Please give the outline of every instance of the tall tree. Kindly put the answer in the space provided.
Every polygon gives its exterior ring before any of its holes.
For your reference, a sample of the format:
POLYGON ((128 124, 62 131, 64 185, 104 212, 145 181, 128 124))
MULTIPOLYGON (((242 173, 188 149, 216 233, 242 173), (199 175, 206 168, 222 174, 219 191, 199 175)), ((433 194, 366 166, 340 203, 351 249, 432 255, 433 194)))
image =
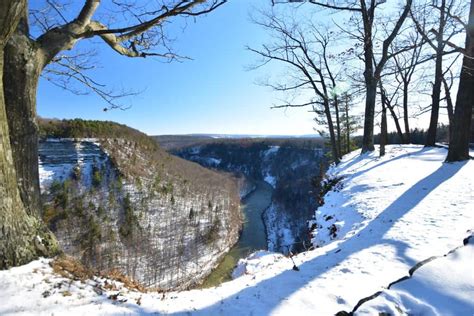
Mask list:
POLYGON ((28 4, 22 8, 20 23, 5 47, 4 82, 5 97, 12 149, 21 196, 28 213, 38 213, 39 207, 38 147, 37 143, 38 131, 36 120, 36 94, 40 75, 48 65, 54 62, 66 68, 66 75, 86 84, 103 98, 110 101, 113 96, 101 90, 94 81, 84 75, 71 56, 59 53, 73 49, 80 40, 97 37, 120 55, 132 58, 154 56, 171 60, 181 57, 169 50, 165 28, 165 24, 175 17, 195 17, 212 11, 227 1, 225 0, 168 0, 160 2, 159 6, 152 2, 143 5, 133 4, 124 0, 105 4, 122 14, 114 14, 123 17, 118 26, 108 24, 100 19, 116 21, 96 12, 101 4, 101 0, 85 0, 77 13, 69 20, 60 1, 46 1, 50 11, 35 12, 34 19, 41 27, 42 34, 35 38, 31 33, 28 18, 28 4), (47 16, 41 16, 42 12, 46 12, 47 16))
POLYGON ((337 109, 337 133, 333 122, 332 105, 338 106, 337 94, 332 93, 336 88, 336 77, 328 59, 328 47, 330 39, 327 34, 322 34, 315 25, 309 24, 306 29, 296 23, 287 23, 284 18, 279 17, 273 12, 261 14, 261 19, 254 22, 273 33, 274 42, 270 44, 264 44, 260 49, 247 48, 262 58, 261 64, 263 65, 269 62, 278 62, 287 65, 291 71, 290 82, 265 83, 276 90, 285 92, 305 89, 309 89, 314 93, 312 99, 303 103, 288 102, 282 105, 275 106, 275 108, 300 107, 311 106, 316 114, 322 118, 327 126, 334 162, 339 163, 340 155, 337 135, 340 137, 339 113, 337 109))
POLYGON ((309 0, 310 3, 329 9, 352 12, 358 14, 361 19, 361 27, 363 31, 361 38, 364 46, 364 76, 366 92, 364 124, 364 130, 362 144, 362 152, 374 151, 374 127, 375 109, 378 83, 385 65, 392 56, 390 52, 390 46, 399 32, 409 13, 413 0, 407 0, 400 15, 397 19, 392 29, 381 42, 382 50, 379 54, 376 54, 374 44, 375 33, 374 30, 374 24, 376 17, 376 12, 379 7, 387 1, 366 0, 352 1, 354 0, 334 1, 327 1, 309 0), (376 56, 380 56, 377 61, 376 56))
POLYGON ((358 116, 352 114, 352 108, 354 105, 354 96, 350 92, 346 91, 341 94, 339 99, 342 111, 341 120, 341 130, 342 138, 341 143, 342 143, 341 147, 343 148, 341 154, 350 153, 353 149, 354 145, 351 139, 351 135, 361 128, 358 116))
POLYGON ((57 243, 54 237, 45 227, 41 220, 37 217, 28 213, 20 197, 20 193, 17 184, 17 178, 13 161, 13 156, 10 144, 10 138, 7 120, 3 86, 3 78, 4 48, 6 44, 17 25, 26 5, 26 1, 10 0, 0 1, 0 202, 0 269, 25 263, 41 255, 53 255, 57 250, 57 243))
POLYGON ((404 133, 402 137, 402 142, 406 144, 411 142, 410 141, 409 112, 409 100, 410 88, 414 73, 419 64, 424 42, 423 41, 417 31, 409 34, 406 40, 409 43, 401 43, 402 46, 412 46, 413 49, 397 55, 395 55, 393 59, 395 68, 395 78, 401 86, 403 97, 402 101, 403 113, 404 133))
MULTIPOLYGON (((423 4, 415 10, 412 10, 411 15, 418 32, 434 51, 435 59, 435 67, 434 78, 432 86, 430 122, 425 146, 434 146, 436 142, 436 134, 438 125, 442 86, 444 70, 443 61, 444 57, 447 53, 447 49, 450 49, 448 42, 455 36, 464 30, 460 25, 460 19, 455 17, 463 10, 463 2, 456 0, 436 0, 423 4)), ((455 52, 459 50, 455 49, 455 52)))
POLYGON ((456 161, 460 161, 469 159, 469 144, 474 103, 474 1, 471 0, 468 23, 463 23, 466 30, 466 36, 465 47, 462 51, 464 56, 454 114, 452 133, 450 135, 450 140, 448 153, 446 161, 451 162, 456 161))

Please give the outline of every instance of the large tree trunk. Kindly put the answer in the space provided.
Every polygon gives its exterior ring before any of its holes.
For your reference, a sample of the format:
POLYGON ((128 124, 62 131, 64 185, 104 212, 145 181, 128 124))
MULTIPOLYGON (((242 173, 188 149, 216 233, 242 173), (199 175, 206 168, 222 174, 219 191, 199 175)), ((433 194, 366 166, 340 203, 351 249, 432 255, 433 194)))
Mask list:
POLYGON ((443 56, 445 44, 443 39, 446 23, 446 16, 445 12, 446 8, 446 1, 442 0, 440 10, 440 22, 436 37, 437 46, 436 48, 435 71, 435 76, 433 85, 432 96, 432 106, 430 119, 430 123, 427 135, 426 146, 434 146, 436 142, 437 128, 438 124, 439 112, 441 89, 442 82, 443 78, 443 56))
POLYGON ((374 138, 373 131, 374 127, 375 105, 376 101, 377 81, 375 78, 371 77, 371 78, 366 79, 366 101, 364 119, 364 126, 362 146, 362 153, 374 150, 374 138))
POLYGON ((426 146, 434 146, 436 141, 437 130, 439 114, 440 96, 441 92, 442 76, 443 76, 442 69, 442 57, 443 59, 442 53, 438 53, 436 57, 435 78, 432 91, 432 99, 431 110, 430 123, 427 135, 426 146))
POLYGON ((471 1, 469 22, 466 37, 466 49, 461 74, 455 108, 452 132, 450 136, 450 141, 448 155, 446 161, 451 162, 456 161, 460 161, 469 159, 469 141, 471 129, 471 125, 474 103, 474 1, 471 1))
POLYGON ((57 252, 57 243, 54 237, 45 227, 40 219, 27 213, 20 196, 10 140, 5 103, 3 82, 4 60, 4 47, 16 25, 26 5, 25 1, 8 0, 0 2, 0 202, 0 269, 4 269, 9 267, 26 263, 41 255, 46 256, 51 255, 57 252))
POLYGON ((12 150, 17 174, 17 179, 20 190, 20 195, 25 206, 28 214, 38 216, 41 209, 38 167, 38 127, 36 121, 36 99, 38 82, 42 67, 39 51, 27 35, 26 24, 21 23, 16 32, 12 35, 5 48, 4 90, 12 150))

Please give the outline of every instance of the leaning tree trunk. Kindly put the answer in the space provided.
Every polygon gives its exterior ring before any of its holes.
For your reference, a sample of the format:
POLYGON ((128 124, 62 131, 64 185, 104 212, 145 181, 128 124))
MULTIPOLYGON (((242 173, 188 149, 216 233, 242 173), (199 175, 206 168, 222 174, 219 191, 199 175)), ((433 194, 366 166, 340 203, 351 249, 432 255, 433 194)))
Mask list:
POLYGON ((471 1, 469 22, 466 37, 466 47, 461 74, 455 108, 452 132, 450 139, 449 149, 446 161, 451 162, 456 161, 460 161, 469 159, 469 142, 471 130, 472 117, 474 104, 474 1, 471 1))
POLYGON ((404 135, 401 129, 398 117, 397 116, 393 107, 387 97, 381 81, 379 81, 379 90, 380 90, 382 106, 388 108, 390 112, 394 122, 397 132, 401 142, 404 142, 404 135))
POLYGON ((40 56, 36 47, 27 35, 26 27, 22 22, 9 40, 5 48, 4 89, 11 143, 21 198, 26 208, 28 214, 38 216, 41 209, 38 167, 38 128, 36 120, 36 99, 38 82, 41 71, 40 56))
POLYGON ((4 47, 16 25, 26 5, 25 1, 8 0, 0 2, 0 202, 0 269, 4 269, 9 267, 26 263, 41 255, 51 255, 57 252, 57 243, 54 237, 45 227, 41 220, 27 213, 20 196, 11 146, 4 95, 3 79, 4 61, 4 47))

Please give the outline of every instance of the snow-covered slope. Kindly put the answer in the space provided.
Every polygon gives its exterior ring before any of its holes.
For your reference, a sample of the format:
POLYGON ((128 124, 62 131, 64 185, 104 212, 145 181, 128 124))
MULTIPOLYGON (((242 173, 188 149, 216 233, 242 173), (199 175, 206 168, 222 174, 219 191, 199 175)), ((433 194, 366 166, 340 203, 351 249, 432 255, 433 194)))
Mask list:
POLYGON ((202 282, 219 263, 221 258, 238 240, 241 225, 237 184, 230 176, 208 170, 200 166, 167 154, 152 141, 148 139, 155 147, 147 148, 137 141, 138 138, 62 139, 57 138, 40 141, 39 170, 44 210, 43 219, 56 236, 63 251, 81 261, 89 267, 101 272, 117 269, 146 286, 166 290, 186 288, 202 282))
POLYGON ((383 291, 376 299, 361 305, 357 312, 371 315, 383 311, 396 311, 400 314, 420 313, 424 315, 470 315, 474 314, 473 246, 469 244, 444 257, 450 250, 463 245, 463 239, 472 233, 474 226, 474 213, 472 209, 474 198, 474 162, 443 164, 446 150, 441 148, 426 149, 419 146, 389 146, 385 157, 379 158, 376 152, 361 156, 355 153, 346 156, 340 165, 330 172, 335 176, 342 177, 337 186, 325 198, 325 204, 318 209, 315 220, 317 231, 313 233, 313 240, 321 247, 292 257, 298 269, 293 269, 292 259, 276 254, 261 252, 241 261, 236 275, 241 276, 216 288, 160 294, 121 291, 127 302, 121 303, 106 297, 117 292, 106 292, 100 296, 94 292, 91 284, 66 283, 58 290, 54 285, 60 281, 53 276, 46 260, 41 260, 22 267, 0 272, 0 314, 17 313, 31 314, 38 313, 78 314, 91 312, 95 314, 146 314, 239 315, 333 315, 340 311, 350 312, 359 301, 379 291, 383 291), (389 290, 384 290, 389 284, 409 274, 409 270, 418 263, 433 256, 442 256, 420 267, 411 279, 396 284, 389 290), (336 234, 328 234, 333 224, 336 228, 336 234), (72 296, 63 296, 64 287, 72 296), (46 299, 42 295, 46 290, 51 293, 46 299))
POLYGON ((470 237, 465 246, 458 248, 442 257, 430 259, 413 272, 412 277, 396 283, 388 289, 383 291, 375 298, 365 303, 356 311, 356 315, 372 315, 382 312, 392 315, 402 314, 413 315, 473 315, 474 285, 474 236, 470 237))

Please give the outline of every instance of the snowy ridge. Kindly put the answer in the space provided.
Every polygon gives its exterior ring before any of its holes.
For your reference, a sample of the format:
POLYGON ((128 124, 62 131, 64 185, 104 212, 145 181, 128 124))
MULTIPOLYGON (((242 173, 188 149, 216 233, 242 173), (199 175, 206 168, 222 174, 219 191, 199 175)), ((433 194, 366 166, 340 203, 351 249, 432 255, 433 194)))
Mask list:
POLYGON ((413 278, 393 285, 388 291, 385 286, 403 277, 417 263, 433 256, 442 256, 461 244, 461 240, 474 230, 474 214, 471 209, 474 201, 474 161, 448 164, 443 162, 447 151, 442 148, 424 148, 420 146, 406 145, 401 146, 388 146, 386 156, 380 159, 376 152, 360 156, 357 152, 346 156, 340 165, 331 171, 334 176, 342 176, 340 187, 327 195, 314 220, 318 227, 312 234, 320 243, 314 250, 301 253, 291 258, 266 252, 259 252, 244 260, 235 273, 236 279, 214 288, 161 294, 123 291, 122 296, 128 302, 121 303, 108 299, 107 292, 100 295, 94 292, 92 286, 72 283, 78 290, 70 289, 72 296, 65 296, 58 291, 45 299, 41 294, 46 289, 54 288, 55 280, 45 260, 39 260, 27 265, 0 273, 0 314, 129 314, 220 315, 333 315, 342 310, 351 311, 362 298, 383 291, 376 299, 362 305, 358 312, 370 315, 386 312, 394 314, 453 315, 472 315, 474 311, 474 291, 472 263, 474 252, 473 245, 469 244, 444 257, 432 261, 417 270, 413 278), (328 228, 337 223, 338 228, 334 237, 327 235, 328 228), (293 270, 293 260, 300 271, 293 270))

